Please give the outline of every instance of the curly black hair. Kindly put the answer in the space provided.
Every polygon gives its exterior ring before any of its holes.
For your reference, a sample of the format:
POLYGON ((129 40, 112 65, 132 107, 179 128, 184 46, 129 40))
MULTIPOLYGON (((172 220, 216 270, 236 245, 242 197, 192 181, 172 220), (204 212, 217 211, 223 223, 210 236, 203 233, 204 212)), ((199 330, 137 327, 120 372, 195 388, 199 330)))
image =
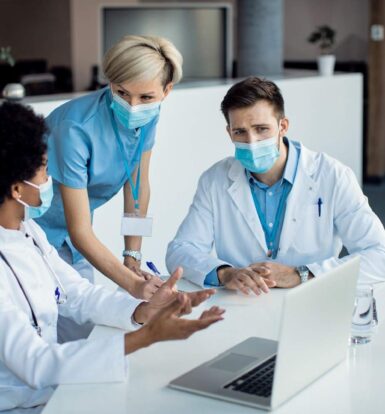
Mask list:
POLYGON ((44 136, 47 130, 44 118, 35 114, 32 109, 22 105, 8 102, 4 102, 0 107, 0 205, 3 204, 6 198, 11 196, 11 186, 16 183, 25 180, 31 180, 35 175, 37 171, 44 163, 44 156, 47 150, 47 147, 44 136))

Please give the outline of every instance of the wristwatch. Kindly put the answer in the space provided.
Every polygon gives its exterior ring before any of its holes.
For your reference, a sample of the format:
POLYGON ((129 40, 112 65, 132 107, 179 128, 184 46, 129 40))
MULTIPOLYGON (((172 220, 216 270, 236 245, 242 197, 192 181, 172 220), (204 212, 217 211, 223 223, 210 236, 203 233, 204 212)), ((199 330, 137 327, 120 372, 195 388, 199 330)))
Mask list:
POLYGON ((131 257, 135 259, 137 261, 141 261, 142 257, 142 255, 140 251, 130 250, 123 250, 123 254, 122 252, 123 257, 131 257))
POLYGON ((301 283, 301 284, 307 282, 308 280, 309 274, 310 272, 307 266, 301 265, 303 266, 300 266, 296 267, 296 270, 300 277, 301 283))

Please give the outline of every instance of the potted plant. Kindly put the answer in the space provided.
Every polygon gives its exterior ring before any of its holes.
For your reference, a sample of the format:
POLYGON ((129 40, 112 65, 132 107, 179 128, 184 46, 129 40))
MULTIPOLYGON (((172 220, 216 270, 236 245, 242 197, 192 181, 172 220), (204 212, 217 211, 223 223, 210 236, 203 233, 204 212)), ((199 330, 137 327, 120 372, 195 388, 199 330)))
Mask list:
MULTIPOLYGON (((20 100, 24 98, 25 94, 25 90, 22 84, 18 83, 10 83, 5 86, 2 92, 2 96, 7 99, 12 100, 20 100)), ((15 62, 11 54, 11 47, 0 47, 0 63, 3 62, 10 65, 10 66, 14 66, 15 62)))
POLYGON ((0 62, 2 62, 3 61, 13 67, 15 62, 11 54, 11 48, 9 47, 0 47, 0 62))
POLYGON ((335 55, 331 53, 332 48, 335 42, 336 31, 327 25, 323 25, 318 27, 315 31, 310 34, 307 40, 313 44, 318 44, 320 54, 318 57, 318 69, 321 76, 329 76, 333 75, 335 63, 335 55))

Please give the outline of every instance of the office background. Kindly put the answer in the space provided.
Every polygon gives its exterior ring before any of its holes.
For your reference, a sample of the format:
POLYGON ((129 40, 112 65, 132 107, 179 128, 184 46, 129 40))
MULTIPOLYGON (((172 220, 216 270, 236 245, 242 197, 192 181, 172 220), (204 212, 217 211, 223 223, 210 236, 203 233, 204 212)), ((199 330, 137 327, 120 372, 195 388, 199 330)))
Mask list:
MULTIPOLYGON (((230 30, 231 75, 238 76, 249 63, 242 60, 242 54, 250 54, 248 47, 258 45, 260 55, 250 65, 273 61, 271 72, 261 71, 259 66, 251 73, 273 78, 280 82, 288 105, 288 113, 292 121, 290 136, 303 141, 313 149, 326 151, 352 167, 376 211, 385 223, 385 187, 383 180, 385 173, 385 133, 382 126, 385 101, 381 94, 381 85, 385 84, 385 74, 382 69, 385 42, 372 40, 372 24, 385 24, 385 7, 380 0, 233 0, 231 1, 187 2, 198 7, 231 7, 231 20, 225 30, 230 30), (338 75, 329 80, 318 77, 316 69, 317 48, 307 41, 309 34, 323 23, 337 30, 336 43, 333 50, 337 60, 336 70, 361 73, 354 82, 338 75), (263 31, 254 32, 256 23, 245 20, 245 13, 256 18, 263 31), (337 89, 332 85, 334 80, 339 85, 337 89)), ((38 110, 40 101, 60 102, 73 96, 57 97, 56 93, 82 92, 99 87, 102 80, 98 70, 103 52, 103 8, 138 6, 150 8, 170 7, 177 8, 187 4, 181 1, 85 0, 0 0, 0 46, 11 46, 19 81, 27 75, 26 88, 30 95, 51 94, 55 96, 29 98, 38 110), (44 75, 37 84, 43 89, 39 91, 27 76, 44 75)), ((145 242, 151 252, 159 250, 154 260, 161 257, 164 251, 167 237, 171 238, 176 229, 176 221, 182 218, 192 197, 199 174, 218 158, 232 154, 232 148, 224 133, 224 124, 218 109, 224 92, 234 80, 218 81, 223 86, 207 83, 203 84, 181 85, 164 107, 152 169, 154 180, 153 187, 157 186, 154 173, 159 167, 166 178, 175 176, 175 171, 163 171, 168 166, 157 163, 157 159, 167 155, 174 136, 183 133, 183 125, 175 123, 176 116, 171 110, 177 100, 182 106, 196 88, 205 86, 207 105, 207 118, 202 132, 197 117, 191 118, 188 108, 178 115, 194 132, 190 137, 184 136, 185 144, 178 147, 178 157, 199 143, 198 134, 216 134, 211 156, 206 159, 198 154, 199 161, 180 184, 184 186, 186 197, 171 229, 158 238, 145 242), (207 129, 208 124, 216 125, 207 129)), ((150 207, 157 217, 164 217, 170 207, 162 201, 167 195, 163 186, 153 197, 150 207)), ((0 90, 10 73, 9 65, 0 62, 0 90)), ((102 232, 107 231, 111 218, 107 210, 101 224, 102 232)), ((121 241, 114 243, 113 251, 119 252, 121 241)), ((45 106, 40 112, 46 115, 50 112, 45 106)))

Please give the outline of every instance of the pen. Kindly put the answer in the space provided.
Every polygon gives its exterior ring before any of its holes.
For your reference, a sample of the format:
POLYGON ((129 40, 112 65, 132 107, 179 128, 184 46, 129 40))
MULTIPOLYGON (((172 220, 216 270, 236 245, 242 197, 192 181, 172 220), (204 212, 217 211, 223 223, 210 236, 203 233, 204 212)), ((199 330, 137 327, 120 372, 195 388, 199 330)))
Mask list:
POLYGON ((318 201, 318 214, 320 218, 321 216, 321 206, 323 203, 321 198, 319 198, 318 201))
POLYGON ((147 261, 146 264, 147 266, 154 274, 159 275, 160 275, 160 273, 154 264, 155 263, 153 263, 149 261, 147 261))

